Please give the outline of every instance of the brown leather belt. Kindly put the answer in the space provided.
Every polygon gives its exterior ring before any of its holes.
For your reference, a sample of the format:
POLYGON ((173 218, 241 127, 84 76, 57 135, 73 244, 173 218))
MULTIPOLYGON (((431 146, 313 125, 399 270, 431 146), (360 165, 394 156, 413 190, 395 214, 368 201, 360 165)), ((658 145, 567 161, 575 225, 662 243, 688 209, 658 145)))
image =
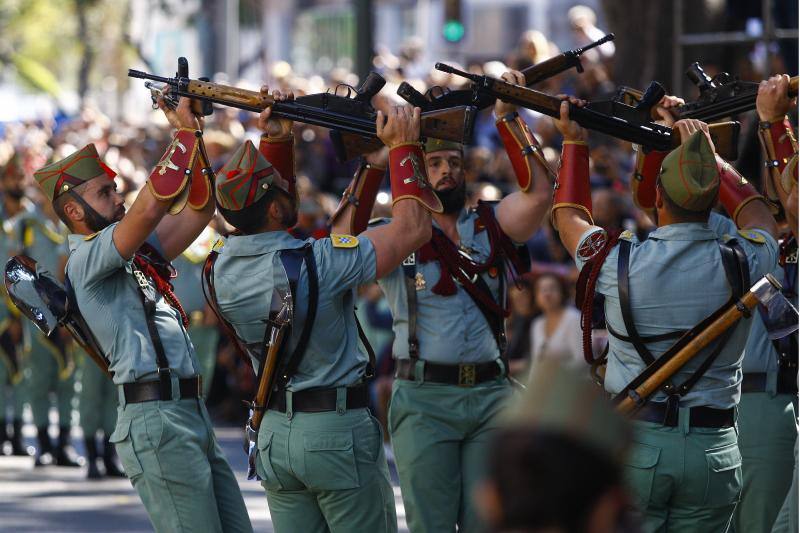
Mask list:
MULTIPOLYGON (((735 423, 735 409, 716 409, 703 406, 690 408, 690 427, 717 428, 726 428, 733 427, 735 423)), ((637 412, 633 418, 637 420, 656 423, 664 425, 668 427, 675 427, 678 423, 672 424, 665 423, 668 420, 678 421, 678 417, 676 413, 669 417, 667 402, 649 402, 637 412)))
MULTIPOLYGON (((161 391, 161 381, 147 381, 141 382, 126 383, 122 384, 126 404, 140 403, 151 401, 169 401, 173 399, 171 391, 164 397, 161 391)), ((194 376, 194 377, 178 380, 180 396, 181 399, 194 398, 202 397, 202 376, 194 376)))
MULTIPOLYGON (((337 388, 328 389, 310 389, 292 393, 292 412, 318 412, 337 411, 337 388)), ((368 407, 369 402, 369 393, 366 385, 362 384, 354 387, 347 387, 346 392, 346 410, 368 407)), ((286 400, 286 391, 281 390, 272 394, 267 409, 285 413, 287 409, 286 400)))
MULTIPOLYGON (((470 387, 481 383, 495 380, 502 375, 501 367, 495 361, 480 363, 451 365, 432 363, 425 360, 423 381, 470 387)), ((410 359, 397 359, 395 377, 399 379, 416 380, 415 369, 415 362, 410 359)))

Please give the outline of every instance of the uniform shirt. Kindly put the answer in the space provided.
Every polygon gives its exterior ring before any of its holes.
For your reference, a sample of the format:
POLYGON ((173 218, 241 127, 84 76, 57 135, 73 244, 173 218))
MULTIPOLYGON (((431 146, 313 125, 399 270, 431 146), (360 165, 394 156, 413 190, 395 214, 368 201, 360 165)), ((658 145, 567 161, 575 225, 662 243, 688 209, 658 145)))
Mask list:
MULTIPOLYGON (((419 359, 442 364, 476 363, 492 361, 499 357, 499 352, 493 332, 486 319, 463 287, 456 281, 457 293, 451 296, 435 295, 432 290, 438 281, 441 274, 438 260, 420 264, 417 252, 416 273, 421 275, 425 286, 416 291, 417 303, 417 316, 416 333, 419 343, 419 359)), ((395 335, 393 346, 393 354, 396 358, 409 359, 408 334, 408 306, 404 270, 400 267, 378 281, 386 296, 394 318, 393 328, 395 335)), ((487 231, 474 232, 478 215, 474 210, 463 209, 459 216, 457 226, 461 247, 477 262, 483 262, 487 260, 491 251, 487 231)), ((498 298, 500 272, 493 277, 487 271, 481 275, 491 290, 496 302, 498 298)))
MULTIPOLYGON (((704 223, 678 223, 657 228, 646 241, 640 242, 629 232, 623 236, 632 242, 629 271, 630 304, 639 335, 643 337, 690 329, 728 301, 731 294, 719 250, 717 233, 704 223)), ((704 406, 725 409, 735 406, 739 402, 742 353, 752 321, 742 319, 737 324, 725 347, 708 370, 681 401, 683 407, 704 406)), ((645 366, 632 344, 609 335, 608 363, 605 378, 605 389, 615 395, 644 370, 645 366)), ((620 308, 617 278, 617 261, 619 249, 618 244, 610 252, 601 269, 595 291, 604 295, 606 320, 612 330, 627 336, 620 308)), ((764 244, 758 244, 737 235, 737 239, 747 257, 752 283, 774 270, 777 259, 777 243, 768 233, 756 229, 756 235, 764 238, 764 244)), ((714 347, 714 342, 686 364, 673 378, 673 383, 679 385, 689 378, 714 347)), ((674 343, 673 339, 647 344, 656 359, 674 343)), ((593 228, 586 231, 579 241, 578 249, 591 234, 602 230, 593 228)), ((654 397, 654 401, 665 401, 665 395, 660 390, 654 397)), ((583 267, 584 261, 576 257, 578 269, 583 267)))
MULTIPOLYGON (((70 252, 66 272, 72 284, 80 311, 96 338, 103 352, 110 361, 110 369, 114 374, 114 382, 118 384, 156 379, 157 366, 156 353, 149 334, 139 287, 133 272, 133 261, 122 258, 113 241, 113 234, 116 224, 112 224, 96 234, 87 236, 73 234, 68 236, 70 252)), ((192 344, 182 324, 179 313, 168 304, 155 289, 152 281, 148 280, 151 289, 150 293, 155 295, 156 306, 154 319, 173 375, 179 378, 188 378, 199 374, 192 344)), ((154 233, 147 241, 157 249, 162 250, 154 233)))
MULTIPOLYGON (((19 234, 17 230, 17 222, 22 218, 33 212, 34 208, 33 204, 25 198, 22 202, 22 210, 13 217, 9 217, 5 211, 2 195, 0 193, 0 264, 4 269, 6 263, 12 254, 20 253, 19 234)), ((0 292, 0 327, 2 327, 3 322, 8 319, 11 314, 9 306, 13 306, 13 303, 8 299, 4 283, 0 283, 0 292)))
MULTIPOLYGON (((355 289, 358 285, 374 280, 376 272, 376 257, 371 241, 365 238, 357 238, 358 245, 350 248, 335 248, 330 238, 313 241, 300 241, 282 230, 251 235, 231 236, 227 238, 214 267, 214 286, 219 308, 223 316, 231 323, 237 334, 247 345, 256 345, 260 354, 274 289, 287 290, 287 279, 278 252, 282 250, 301 249, 306 242, 311 242, 319 279, 317 312, 307 347, 286 389, 294 392, 314 388, 331 388, 356 384, 363 378, 368 358, 360 345, 354 315, 355 289)), ((297 287, 295 317, 306 317, 309 294, 307 271, 303 262, 297 287)), ((293 324, 290 340, 283 353, 288 354, 297 346, 303 326, 302 319, 293 324)))
MULTIPOLYGON (((745 346, 742 367, 743 373, 767 373, 767 392, 776 395, 778 368, 778 355, 768 334, 760 313, 756 311, 754 315, 752 327, 745 346)), ((733 236, 737 234, 737 227, 731 219, 713 213, 708 225, 721 237, 726 235, 733 236)), ((784 283, 785 272, 779 265, 771 272, 780 282, 784 283)), ((795 294, 793 304, 797 307, 797 299, 795 294)), ((755 279, 750 280, 754 283, 755 279)))

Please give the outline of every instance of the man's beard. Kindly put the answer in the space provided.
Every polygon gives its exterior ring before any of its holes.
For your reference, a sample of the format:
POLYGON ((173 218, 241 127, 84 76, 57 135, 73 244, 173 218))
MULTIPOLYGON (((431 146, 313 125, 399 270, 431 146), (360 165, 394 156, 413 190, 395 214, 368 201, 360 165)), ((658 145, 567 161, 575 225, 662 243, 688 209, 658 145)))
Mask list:
POLYGON ((71 195, 84 209, 84 222, 91 231, 96 233, 106 228, 113 222, 118 222, 124 215, 124 209, 120 209, 115 212, 114 221, 108 219, 99 213, 78 194, 70 190, 68 191, 71 195))
POLYGON ((458 212, 462 210, 466 202, 466 184, 462 181, 460 184, 448 189, 440 190, 434 190, 434 192, 441 202, 443 206, 443 212, 446 214, 450 214, 458 212))

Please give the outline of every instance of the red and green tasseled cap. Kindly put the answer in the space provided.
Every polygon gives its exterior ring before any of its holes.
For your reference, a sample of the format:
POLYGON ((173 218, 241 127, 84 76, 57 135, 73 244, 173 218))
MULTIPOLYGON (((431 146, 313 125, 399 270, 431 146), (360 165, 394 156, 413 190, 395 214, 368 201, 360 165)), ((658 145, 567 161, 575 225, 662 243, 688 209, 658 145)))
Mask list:
POLYGON ((50 200, 55 200, 59 195, 92 179, 99 177, 106 177, 112 180, 117 174, 102 162, 93 143, 88 145, 61 160, 48 165, 35 172, 34 177, 50 200))
POLYGON ((454 150, 463 153, 463 145, 457 142, 433 138, 428 138, 424 145, 424 152, 427 154, 439 151, 454 150))
POLYGON ((289 184, 256 148, 252 142, 248 140, 239 148, 216 175, 215 194, 218 205, 224 209, 235 211, 244 209, 260 199, 272 187, 276 187, 289 194, 289 184))
POLYGON ((667 155, 662 162, 659 177, 662 186, 667 195, 675 204, 689 211, 703 212, 716 203, 718 197, 720 182, 720 178, 715 157, 707 136, 703 132, 697 131, 689 139, 667 155))

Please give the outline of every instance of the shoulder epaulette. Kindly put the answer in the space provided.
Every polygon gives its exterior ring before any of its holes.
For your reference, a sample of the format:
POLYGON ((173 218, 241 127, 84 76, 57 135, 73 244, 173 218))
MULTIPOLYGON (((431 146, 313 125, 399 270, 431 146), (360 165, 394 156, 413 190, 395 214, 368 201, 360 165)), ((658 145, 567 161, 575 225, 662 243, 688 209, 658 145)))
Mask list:
POLYGON ((738 235, 751 242, 758 244, 764 244, 766 241, 765 237, 760 233, 756 231, 749 229, 744 229, 742 230, 738 230, 738 235))
POLYGON ((333 232, 330 236, 331 241, 334 248, 353 248, 357 247, 359 243, 358 238, 350 235, 340 234, 333 234, 333 232))

